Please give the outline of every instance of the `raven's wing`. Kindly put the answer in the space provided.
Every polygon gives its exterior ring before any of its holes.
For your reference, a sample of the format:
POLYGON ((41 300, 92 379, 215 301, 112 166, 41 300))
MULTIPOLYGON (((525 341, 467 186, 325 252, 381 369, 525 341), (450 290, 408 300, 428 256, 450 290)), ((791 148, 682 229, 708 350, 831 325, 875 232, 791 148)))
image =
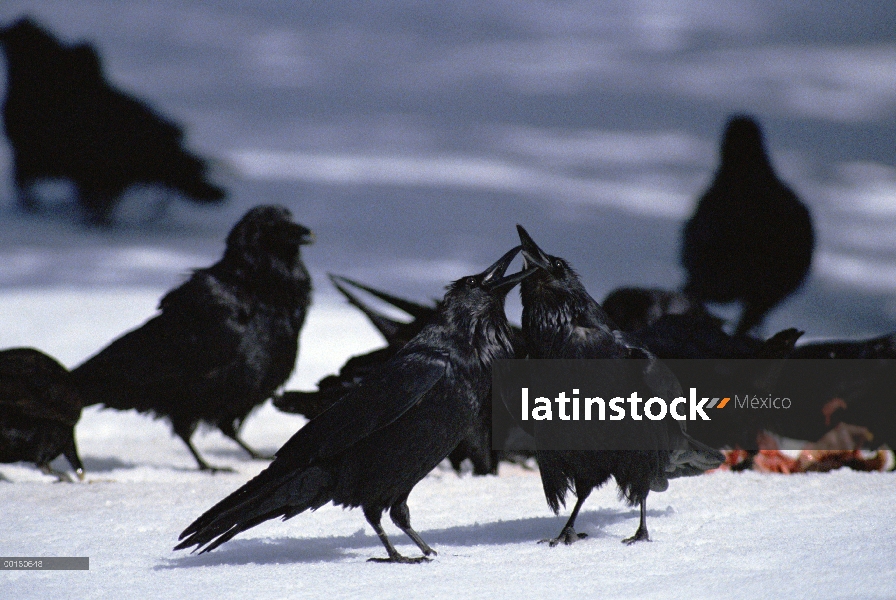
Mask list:
MULTIPOLYGON (((421 400, 447 374, 450 367, 446 356, 433 352, 401 353, 393 359, 376 375, 370 377, 293 435, 276 453, 274 461, 261 473, 238 490, 218 503, 187 528, 181 535, 181 539, 201 530, 218 518, 263 495, 283 482, 307 472, 321 470, 312 468, 317 459, 331 457, 374 432, 394 422, 421 400)), ((188 539, 177 548, 198 543, 188 539)))
POLYGON ((187 282, 164 297, 160 305, 162 312, 137 329, 125 334, 71 372, 84 395, 85 404, 101 402, 113 408, 147 410, 158 407, 159 401, 177 402, 179 398, 192 397, 204 387, 223 380, 221 374, 240 362, 241 346, 251 314, 252 307, 238 297, 234 290, 221 284, 207 274, 196 274, 187 282))
POLYGON ((79 421, 81 410, 81 400, 70 379, 68 371, 54 359, 34 348, 14 348, 0 352, 0 411, 60 422, 73 426, 79 421))
POLYGON ((424 398, 448 374, 450 364, 446 355, 432 351, 418 351, 399 354, 384 365, 379 372, 364 379, 362 383, 301 429, 277 451, 274 465, 279 461, 301 467, 313 460, 331 457, 339 453, 378 430, 391 424, 424 398))

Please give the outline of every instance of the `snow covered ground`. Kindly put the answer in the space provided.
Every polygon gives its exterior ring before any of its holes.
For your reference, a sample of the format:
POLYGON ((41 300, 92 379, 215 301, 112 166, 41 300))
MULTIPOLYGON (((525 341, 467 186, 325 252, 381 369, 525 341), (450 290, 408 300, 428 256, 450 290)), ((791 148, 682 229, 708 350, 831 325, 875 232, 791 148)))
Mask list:
MULTIPOLYGON (((537 471, 505 465, 499 477, 459 477, 446 468, 436 470, 417 487, 409 501, 415 526, 440 555, 427 565, 384 565, 365 562, 385 552, 359 511, 345 511, 329 506, 284 523, 275 520, 250 530, 210 554, 195 556, 171 550, 179 534, 194 518, 261 470, 265 463, 247 460, 233 443, 214 431, 197 437, 197 446, 214 463, 235 467, 237 473, 210 475, 195 471, 192 458, 164 424, 138 414, 86 409, 76 433, 88 476, 85 484, 57 484, 28 465, 1 465, 0 471, 15 483, 0 484, 0 503, 9 513, 0 522, 0 554, 7 556, 89 556, 90 571, 31 572, 7 571, 0 574, 0 595, 5 598, 236 598, 355 597, 372 598, 541 597, 668 598, 892 598, 896 589, 896 566, 890 558, 896 548, 896 526, 887 509, 896 493, 893 474, 841 472, 790 476, 720 473, 673 482, 667 492, 649 496, 648 522, 653 542, 627 547, 619 542, 637 529, 638 511, 619 502, 611 485, 592 495, 578 521, 589 538, 571 547, 550 548, 535 541, 558 533, 566 516, 554 517, 545 504, 537 471)), ((152 308, 159 291, 0 293, 0 305, 22 318, 0 320, 0 338, 15 345, 30 342, 72 365, 115 333, 137 325, 152 308)), ((377 337, 346 308, 334 303, 311 312, 298 374, 290 386, 307 387, 347 350, 353 352, 375 345, 377 337), (351 334, 327 344, 309 343, 337 322, 352 323, 351 334)), ((274 451, 304 422, 300 417, 280 414, 267 404, 250 419, 245 429, 246 441, 264 451, 274 451)), ((416 554, 416 548, 390 523, 387 530, 405 554, 416 554)))
MULTIPOLYGON (((251 3, 230 0, 190 3, 173 0, 3 0, 0 24, 29 13, 67 41, 94 41, 114 82, 188 127, 187 144, 214 159, 214 175, 232 194, 224 209, 203 209, 179 201, 161 223, 143 223, 152 194, 129 193, 112 231, 89 230, 71 221, 63 204, 53 215, 27 219, 14 210, 8 147, 0 140, 0 347, 36 346, 73 367, 116 336, 150 318, 160 297, 191 269, 217 260, 228 228, 254 203, 283 203, 316 232, 318 242, 303 252, 315 282, 315 302, 303 335, 297 372, 286 387, 308 389, 352 355, 379 344, 376 334, 328 285, 325 272, 344 274, 421 301, 440 295, 448 280, 478 271, 515 243, 514 223, 523 223, 546 250, 569 258, 597 299, 618 285, 678 286, 683 279, 676 258, 680 226, 714 170, 718 137, 728 113, 747 110, 761 119, 775 166, 812 209, 819 235, 816 258, 808 284, 772 314, 766 329, 800 326, 810 337, 872 335, 895 329, 896 300, 896 6, 891 3, 600 0, 545 3, 534 0, 435 3, 354 1, 251 3)), ((651 543, 627 548, 618 542, 635 531, 638 513, 619 502, 612 486, 592 495, 578 521, 590 538, 569 548, 548 548, 534 541, 557 533, 564 521, 547 510, 536 471, 504 467, 500 477, 472 478, 437 469, 409 498, 415 527, 440 553, 432 564, 416 566, 367 564, 385 552, 359 512, 326 507, 284 523, 269 521, 202 557, 170 552, 178 534, 192 519, 262 469, 216 432, 196 436, 200 452, 238 472, 211 476, 193 471, 193 460, 165 424, 134 414, 88 409, 76 430, 88 483, 59 486, 27 465, 0 465, 11 484, 0 484, 0 555, 90 556, 90 572, 2 572, 0 598, 173 597, 471 597, 896 598, 896 526, 888 511, 896 486, 893 475, 848 472, 791 476, 722 473, 678 481, 648 500, 651 543)), ((245 439, 262 450, 276 450, 304 421, 265 406, 246 422, 245 439)), ((404 553, 416 552, 392 525, 386 526, 404 553)))

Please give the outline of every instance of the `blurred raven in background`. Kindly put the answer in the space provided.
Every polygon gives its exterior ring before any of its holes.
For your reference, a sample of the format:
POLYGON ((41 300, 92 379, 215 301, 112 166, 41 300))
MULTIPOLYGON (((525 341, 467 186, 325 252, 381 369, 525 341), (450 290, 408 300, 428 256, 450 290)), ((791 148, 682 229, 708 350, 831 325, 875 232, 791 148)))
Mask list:
POLYGON ((21 207, 32 212, 39 207, 30 187, 40 179, 66 178, 75 184, 79 201, 91 222, 108 226, 118 197, 129 187, 136 184, 161 185, 200 203, 218 203, 225 198, 225 191, 208 181, 205 162, 184 149, 182 128, 154 112, 145 104, 116 89, 105 80, 99 57, 92 46, 85 44, 65 46, 31 20, 25 17, 0 30, 0 44, 6 52, 8 74, 7 95, 3 108, 3 123, 12 148, 14 177, 21 207))
POLYGON ((746 116, 735 116, 728 121, 721 147, 721 164, 710 187, 700 199, 695 212, 684 228, 681 261, 687 272, 686 293, 704 302, 741 302, 744 308, 735 332, 744 333, 761 323, 768 311, 800 286, 809 271, 814 245, 813 227, 809 211, 789 188, 777 178, 766 152, 761 131, 755 120, 746 116))
POLYGON ((61 454, 65 456, 79 478, 83 480, 84 470, 76 448, 74 428, 81 416, 82 400, 72 381, 68 370, 51 357, 33 348, 14 348, 0 351, 0 463, 27 461, 35 464, 45 473, 54 475, 61 481, 71 481, 67 474, 52 469, 49 463, 61 454))
POLYGON ((207 465, 189 440, 200 421, 214 425, 256 459, 262 457, 239 438, 238 430, 251 411, 266 400, 287 380, 295 366, 298 350, 298 337, 311 301, 311 280, 299 254, 301 246, 312 242, 312 231, 294 222, 289 211, 281 206, 258 206, 250 210, 229 232, 223 258, 210 267, 196 270, 188 281, 161 298, 159 315, 121 337, 71 372, 87 404, 101 403, 120 410, 134 409, 168 419, 176 433, 186 444, 202 470, 219 470, 207 465))
POLYGON ((388 558, 371 560, 390 562, 422 562, 435 553, 412 528, 406 501, 412 489, 458 445, 470 424, 475 422, 491 386, 491 365, 494 360, 513 357, 514 351, 504 308, 505 295, 525 274, 503 275, 520 248, 516 247, 480 274, 457 279, 449 288, 438 308, 438 316, 383 366, 293 436, 277 453, 274 462, 263 472, 199 517, 182 533, 176 550, 194 546, 208 552, 246 529, 278 516, 286 520, 308 509, 316 509, 329 502, 347 507, 360 507, 387 550, 388 558), (424 556, 409 558, 397 553, 380 524, 382 514, 387 508, 394 523, 417 544, 424 556))
MULTIPOLYGON (((588 294, 575 272, 565 259, 545 254, 522 227, 517 225, 526 266, 535 266, 535 273, 521 283, 523 331, 529 356, 534 359, 643 359, 635 361, 621 360, 613 362, 613 371, 606 374, 609 386, 616 384, 630 391, 640 391, 643 398, 654 396, 670 399, 681 395, 679 384, 673 374, 660 363, 653 354, 617 329, 597 302, 588 294)), ((561 542, 570 544, 585 536, 575 532, 574 524, 579 511, 592 490, 614 477, 620 492, 630 505, 640 504, 640 521, 636 534, 622 541, 629 544, 649 538, 646 523, 646 499, 649 491, 665 491, 669 478, 694 475, 719 466, 725 460, 723 455, 687 435, 681 422, 668 419, 657 421, 630 419, 622 435, 634 434, 641 442, 644 449, 570 450, 547 449, 541 448, 542 433, 550 433, 536 424, 532 432, 536 442, 536 455, 548 504, 556 514, 568 491, 575 491, 577 501, 569 519, 558 537, 549 541, 552 546, 561 542)), ((596 439, 612 439, 620 436, 619 430, 605 421, 589 421, 587 434, 596 439)), ((546 427, 552 427, 551 422, 543 421, 546 427)))

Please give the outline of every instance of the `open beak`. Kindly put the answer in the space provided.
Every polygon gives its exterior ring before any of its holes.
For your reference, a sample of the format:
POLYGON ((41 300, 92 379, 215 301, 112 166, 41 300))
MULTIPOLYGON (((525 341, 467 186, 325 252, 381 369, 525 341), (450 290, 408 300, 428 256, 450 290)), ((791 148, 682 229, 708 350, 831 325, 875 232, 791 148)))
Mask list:
POLYGON ((490 293, 494 295, 505 294, 517 284, 532 273, 532 270, 518 272, 508 276, 504 276, 507 269, 510 264, 519 252, 522 247, 516 246, 505 254, 496 262, 485 270, 480 276, 482 277, 482 286, 490 293))
POLYGON ((518 224, 517 228, 521 244, 522 253, 524 258, 524 268, 528 268, 530 265, 546 269, 550 269, 550 259, 537 245, 522 226, 518 224))

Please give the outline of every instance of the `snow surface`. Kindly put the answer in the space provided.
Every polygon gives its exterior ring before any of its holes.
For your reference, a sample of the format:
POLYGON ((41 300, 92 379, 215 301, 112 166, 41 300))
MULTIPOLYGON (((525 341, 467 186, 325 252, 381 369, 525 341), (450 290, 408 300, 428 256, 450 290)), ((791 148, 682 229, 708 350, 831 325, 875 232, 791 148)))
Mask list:
MULTIPOLYGON (((14 211, 9 148, 0 140, 0 347, 36 346, 72 367, 153 314, 159 298, 194 268, 216 261, 230 226, 254 203, 283 203, 317 233, 317 243, 303 252, 315 282, 315 302, 303 333, 298 369, 286 387, 307 389, 350 356, 378 345, 377 335, 330 287, 324 274, 334 271, 423 302, 438 295, 449 280, 480 270, 515 243, 514 223, 523 223, 545 249, 569 259, 597 299, 619 285, 679 286, 683 278, 676 259, 680 226, 713 173, 719 134, 728 113, 746 110, 760 117, 777 170, 812 209, 818 232, 817 255, 807 285, 770 315, 767 332, 797 325, 811 337, 876 335, 894 329, 896 305, 896 6, 891 2, 681 0, 670 2, 602 0, 547 3, 536 0, 435 3, 353 1, 253 3, 225 0, 197 3, 174 0, 2 0, 0 24, 30 13, 67 41, 95 42, 111 80, 187 127, 187 144, 213 159, 213 174, 232 194, 228 206, 214 210, 176 201, 162 222, 144 222, 158 196, 138 189, 127 193, 113 231, 89 230, 72 221, 63 186, 45 190, 53 214, 29 219, 14 211)), ((612 485, 590 496, 578 524, 591 537, 571 547, 549 548, 534 541, 557 534, 566 517, 549 513, 536 471, 503 466, 500 477, 474 478, 439 469, 418 485, 409 501, 415 527, 440 554, 431 565, 367 564, 385 552, 359 512, 326 507, 284 523, 266 522, 203 557, 171 551, 182 528, 263 468, 216 431, 196 434, 197 447, 213 462, 236 468, 235 474, 203 475, 165 423, 131 413, 87 409, 76 431, 88 483, 63 486, 27 465, 1 465, 0 501, 9 513, 0 522, 0 556, 90 556, 90 572, 1 572, 0 598, 590 597, 687 598, 896 598, 896 526, 887 511, 896 492, 893 474, 830 473, 787 476, 721 473, 672 482, 669 491, 648 498, 651 544, 620 545, 637 527, 637 511, 619 503, 612 485)), ((243 433, 251 445, 272 453, 302 424, 303 418, 277 413, 268 403, 248 420, 243 433)), ((405 554, 417 551, 390 523, 385 527, 405 554)), ((511 296, 508 313, 518 315, 518 301, 511 296)))

